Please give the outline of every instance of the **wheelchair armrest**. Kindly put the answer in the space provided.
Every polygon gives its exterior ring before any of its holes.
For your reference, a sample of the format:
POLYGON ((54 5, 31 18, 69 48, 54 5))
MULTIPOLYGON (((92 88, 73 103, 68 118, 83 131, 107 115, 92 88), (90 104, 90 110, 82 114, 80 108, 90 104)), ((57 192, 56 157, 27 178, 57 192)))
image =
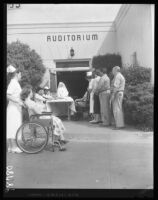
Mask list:
POLYGON ((42 114, 35 114, 30 116, 30 120, 34 118, 39 118, 41 116, 48 116, 52 115, 52 112, 42 112, 42 114))
POLYGON ((42 112, 42 114, 40 114, 41 116, 48 115, 52 115, 52 112, 42 112))

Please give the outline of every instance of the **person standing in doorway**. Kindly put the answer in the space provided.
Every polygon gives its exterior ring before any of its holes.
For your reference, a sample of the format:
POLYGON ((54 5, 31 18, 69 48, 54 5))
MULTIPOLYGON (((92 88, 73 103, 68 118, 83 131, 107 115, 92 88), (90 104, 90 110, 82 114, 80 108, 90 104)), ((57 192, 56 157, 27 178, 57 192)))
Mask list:
POLYGON ((7 73, 11 78, 7 88, 7 98, 9 102, 7 108, 7 134, 8 152, 13 153, 20 153, 22 152, 18 147, 16 144, 15 137, 16 139, 16 133, 19 127, 21 126, 22 122, 22 106, 24 106, 24 105, 20 98, 21 88, 19 82, 21 78, 21 72, 13 66, 11 65, 10 64, 7 68, 7 73))
POLYGON ((110 99, 110 104, 111 104, 114 117, 115 123, 115 128, 116 130, 122 128, 124 128, 124 118, 123 114, 122 105, 123 98, 125 85, 125 80, 124 76, 120 73, 120 68, 119 66, 115 66, 112 70, 114 77, 112 81, 112 83, 113 83, 111 87, 112 87, 112 91, 110 99))
POLYGON ((93 83, 94 77, 93 79, 93 74, 90 70, 90 72, 87 72, 87 77, 86 77, 89 82, 87 90, 89 94, 89 113, 92 118, 93 118, 94 107, 93 92, 92 91, 93 83))
POLYGON ((100 106, 99 97, 97 92, 96 89, 98 85, 98 83, 100 79, 100 72, 97 68, 93 73, 94 73, 94 77, 95 77, 93 81, 92 88, 93 97, 94 105, 93 109, 94 115, 93 113, 94 118, 91 122, 90 120, 90 123, 95 124, 100 122, 100 106))
POLYGON ((96 91, 99 95, 100 105, 101 114, 102 124, 99 125, 103 126, 109 126, 110 124, 110 101, 109 103, 110 97, 110 80, 108 76, 107 75, 107 70, 106 68, 102 68, 100 73, 101 77, 98 83, 98 87, 97 87, 96 91))

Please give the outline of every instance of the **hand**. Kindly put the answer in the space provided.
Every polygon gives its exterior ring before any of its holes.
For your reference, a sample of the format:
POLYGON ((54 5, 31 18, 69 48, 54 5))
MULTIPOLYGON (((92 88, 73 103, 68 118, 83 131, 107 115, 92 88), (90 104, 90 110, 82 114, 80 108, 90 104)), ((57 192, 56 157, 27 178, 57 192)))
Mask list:
POLYGON ((21 101, 20 100, 19 105, 22 107, 26 107, 24 103, 21 101))

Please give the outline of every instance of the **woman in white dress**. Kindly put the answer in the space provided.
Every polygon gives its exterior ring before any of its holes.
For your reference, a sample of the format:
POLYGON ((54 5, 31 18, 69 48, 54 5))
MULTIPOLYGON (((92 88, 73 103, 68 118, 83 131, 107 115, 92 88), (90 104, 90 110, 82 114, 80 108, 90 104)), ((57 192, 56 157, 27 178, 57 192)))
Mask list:
POLYGON ((19 81, 21 78, 21 72, 19 72, 16 68, 11 65, 10 64, 7 68, 7 72, 11 79, 8 85, 7 90, 7 98, 8 102, 7 109, 7 140, 8 152, 15 153, 20 153, 22 152, 17 146, 15 141, 17 129, 21 126, 22 122, 22 109, 23 103, 20 98, 21 88, 19 81))
POLYGON ((73 99, 69 96, 68 97, 69 93, 64 83, 63 82, 59 82, 58 88, 57 91, 57 97, 63 99, 68 100, 66 101, 71 101, 72 102, 70 106, 71 113, 72 115, 76 112, 75 103, 73 99))

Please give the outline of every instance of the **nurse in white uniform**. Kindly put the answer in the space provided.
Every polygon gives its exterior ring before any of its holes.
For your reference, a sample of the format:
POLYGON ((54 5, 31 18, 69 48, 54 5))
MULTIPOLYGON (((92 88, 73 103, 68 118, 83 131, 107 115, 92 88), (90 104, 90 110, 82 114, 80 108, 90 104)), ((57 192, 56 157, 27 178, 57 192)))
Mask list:
POLYGON ((8 148, 8 152, 15 153, 20 153, 22 152, 17 146, 15 141, 17 129, 21 126, 22 122, 22 108, 23 104, 20 98, 21 88, 21 87, 18 81, 21 79, 21 74, 16 68, 11 65, 10 64, 7 68, 8 77, 9 76, 11 76, 11 79, 7 89, 7 98, 9 102, 7 108, 7 138, 8 148))
POLYGON ((66 101, 71 101, 70 109, 71 111, 71 115, 72 115, 76 112, 75 103, 73 99, 69 96, 69 93, 64 83, 63 82, 59 82, 58 88, 57 91, 57 97, 63 99, 68 100, 66 101))

